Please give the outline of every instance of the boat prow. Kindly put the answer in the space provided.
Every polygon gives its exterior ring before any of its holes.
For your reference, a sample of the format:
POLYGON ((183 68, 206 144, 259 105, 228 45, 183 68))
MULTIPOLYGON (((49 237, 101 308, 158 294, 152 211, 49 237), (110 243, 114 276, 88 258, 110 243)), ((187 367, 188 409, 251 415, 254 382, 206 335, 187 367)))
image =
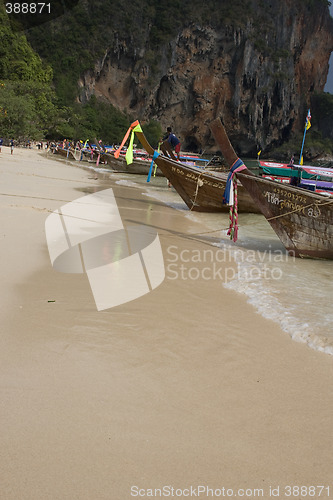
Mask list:
MULTIPOLYGON (((227 173, 223 172, 206 171, 190 165, 184 164, 176 159, 171 149, 164 143, 161 147, 161 153, 154 160, 164 175, 181 197, 190 210, 204 212, 229 212, 229 207, 223 203, 223 194, 225 190, 227 179, 227 173)), ((258 213, 259 209, 246 190, 240 185, 238 195, 240 212, 251 212, 258 213)), ((154 150, 147 140, 143 132, 135 131, 136 135, 142 145, 150 156, 153 156, 154 150)))
MULTIPOLYGON (((289 253, 297 257, 306 257, 328 259, 333 259, 333 199, 311 191, 297 187, 254 176, 247 168, 236 174, 250 195, 274 230, 289 253)), ((223 154, 231 167, 237 157, 231 145, 220 119, 211 123, 211 129, 220 147, 223 154)))

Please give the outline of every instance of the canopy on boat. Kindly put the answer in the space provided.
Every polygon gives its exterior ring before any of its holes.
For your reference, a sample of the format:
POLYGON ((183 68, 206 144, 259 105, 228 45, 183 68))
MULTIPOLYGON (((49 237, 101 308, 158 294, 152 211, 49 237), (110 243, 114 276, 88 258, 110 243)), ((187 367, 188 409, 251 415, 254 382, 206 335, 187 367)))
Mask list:
POLYGON ((291 170, 299 169, 303 172, 302 177, 305 178, 313 178, 317 176, 324 177, 329 177, 333 178, 333 169, 329 168, 321 167, 310 166, 298 165, 293 165, 281 163, 270 162, 260 161, 260 166, 262 167, 264 174, 278 175, 282 176, 289 177, 291 170))
POLYGON ((316 167, 306 166, 302 166, 301 169, 307 173, 314 176, 319 176, 332 177, 333 179, 333 169, 328 168, 316 167))

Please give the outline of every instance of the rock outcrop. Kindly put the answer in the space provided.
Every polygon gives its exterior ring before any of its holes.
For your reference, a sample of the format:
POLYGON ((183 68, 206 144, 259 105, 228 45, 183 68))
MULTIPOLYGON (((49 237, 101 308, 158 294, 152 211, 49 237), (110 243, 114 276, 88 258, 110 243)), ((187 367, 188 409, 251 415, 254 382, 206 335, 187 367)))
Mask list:
POLYGON ((164 128, 171 124, 181 140, 184 148, 194 150, 216 148, 209 131, 208 123, 217 116, 221 117, 239 154, 253 154, 259 149, 268 149, 279 144, 295 130, 302 130, 307 108, 314 93, 323 91, 327 79, 328 63, 333 46, 333 20, 325 3, 319 0, 315 2, 315 10, 293 0, 272 0, 264 2, 253 1, 253 13, 242 26, 224 25, 217 28, 207 24, 190 24, 179 30, 177 36, 158 48, 157 52, 148 49, 148 40, 138 48, 130 37, 125 40, 112 40, 102 59, 96 62, 96 70, 87 72, 80 79, 81 100, 94 94, 142 121, 159 120, 164 128))

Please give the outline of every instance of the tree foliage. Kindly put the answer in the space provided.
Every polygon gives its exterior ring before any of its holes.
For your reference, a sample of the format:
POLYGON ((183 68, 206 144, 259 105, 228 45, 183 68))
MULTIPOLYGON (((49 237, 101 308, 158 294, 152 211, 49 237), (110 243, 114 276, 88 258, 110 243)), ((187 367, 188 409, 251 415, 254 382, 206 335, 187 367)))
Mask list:
POLYGON ((163 135, 164 135, 162 130, 161 125, 159 122, 153 120, 143 126, 143 131, 149 143, 155 148, 157 148, 159 140, 161 139, 163 135))
POLYGON ((118 110, 110 104, 99 101, 93 96, 86 104, 82 105, 77 104, 72 107, 66 108, 67 112, 62 118, 62 122, 58 127, 57 131, 53 134, 56 138, 67 137, 75 139, 86 139, 93 140, 95 137, 102 140, 106 144, 118 143, 124 135, 130 123, 130 118, 126 115, 118 110))
POLYGON ((56 109, 54 104, 55 94, 51 87, 52 75, 52 69, 50 65, 44 65, 41 59, 33 50, 28 43, 23 33, 13 33, 2 5, 0 11, 0 102, 0 128, 2 137, 14 137, 18 139, 35 138, 41 137, 45 134, 49 127, 56 119, 56 109))

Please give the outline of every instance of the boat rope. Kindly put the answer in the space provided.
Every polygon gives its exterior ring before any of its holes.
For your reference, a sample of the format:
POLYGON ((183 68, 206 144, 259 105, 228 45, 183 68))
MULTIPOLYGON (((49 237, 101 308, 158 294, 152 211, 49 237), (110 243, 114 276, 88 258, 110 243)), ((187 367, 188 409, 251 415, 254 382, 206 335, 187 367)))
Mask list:
POLYGON ((196 189, 193 201, 192 200, 192 205, 190 209, 192 211, 195 205, 198 193, 199 187, 202 187, 203 183, 203 182, 200 178, 204 172, 202 172, 204 171, 200 172, 197 178, 196 189))
POLYGON ((193 236, 209 234, 224 231, 228 231, 229 227, 220 228, 213 230, 201 232, 191 233, 186 234, 186 236, 193 236))
MULTIPOLYGON (((0 193, 0 196, 14 197, 21 198, 25 198, 37 200, 44 200, 49 201, 64 202, 69 203, 71 200, 37 196, 18 194, 4 193, 0 193)), ((187 237, 196 236, 219 232, 228 230, 228 227, 222 227, 212 230, 207 231, 203 231, 193 233, 179 234, 177 232, 176 236, 183 236, 187 237)), ((29 208, 43 212, 49 213, 53 213, 55 209, 51 209, 44 207, 40 207, 29 205, 28 209, 29 208)), ((69 217, 82 220, 89 220, 82 217, 77 216, 73 216, 67 215, 69 217)), ((137 211, 137 207, 130 210, 137 211)), ((82 181, 80 182, 91 184, 87 182, 82 181)), ((129 210, 129 207, 126 206, 126 210, 129 210)), ((174 236, 176 235, 172 234, 168 236, 174 236)), ((77 182, 75 179, 73 182, 77 182)), ((123 207, 119 207, 122 209, 123 207)))
MULTIPOLYGON (((188 233, 187 236, 196 236, 219 232, 222 231, 227 231, 227 234, 229 234, 230 226, 228 227, 221 227, 217 229, 208 231, 192 233, 188 233)), ((248 222, 245 224, 241 224, 239 227, 237 223, 237 229, 240 227, 246 227, 254 225, 254 226, 258 224, 257 220, 256 220, 252 222, 248 222)), ((271 218, 265 219, 268 221, 272 220, 276 218, 284 216, 292 213, 299 210, 293 210, 293 211, 283 214, 271 218)), ((321 206, 333 203, 333 200, 327 200, 327 201, 320 203, 319 206, 321 206)), ((302 208, 308 208, 314 205, 318 205, 318 203, 313 203, 302 208)), ((238 213, 237 216, 238 218, 238 213)))
POLYGON ((233 205, 230 206, 229 216, 230 222, 229 228, 227 234, 230 238, 232 240, 236 243, 238 236, 238 209, 237 188, 237 179, 236 177, 233 181, 233 197, 234 201, 233 205))
POLYGON ((227 234, 231 237, 229 238, 235 242, 236 242, 238 237, 238 210, 237 187, 237 179, 234 174, 247 168, 239 157, 231 167, 227 178, 226 187, 223 196, 223 203, 230 205, 230 213, 229 211, 230 224, 229 229, 227 234))
POLYGON ((332 204, 333 204, 333 200, 329 200, 321 203, 315 202, 310 204, 303 207, 300 207, 291 211, 281 214, 271 217, 266 219, 268 222, 285 216, 290 215, 294 213, 299 212, 308 208, 315 206, 318 208, 325 205, 332 204))

